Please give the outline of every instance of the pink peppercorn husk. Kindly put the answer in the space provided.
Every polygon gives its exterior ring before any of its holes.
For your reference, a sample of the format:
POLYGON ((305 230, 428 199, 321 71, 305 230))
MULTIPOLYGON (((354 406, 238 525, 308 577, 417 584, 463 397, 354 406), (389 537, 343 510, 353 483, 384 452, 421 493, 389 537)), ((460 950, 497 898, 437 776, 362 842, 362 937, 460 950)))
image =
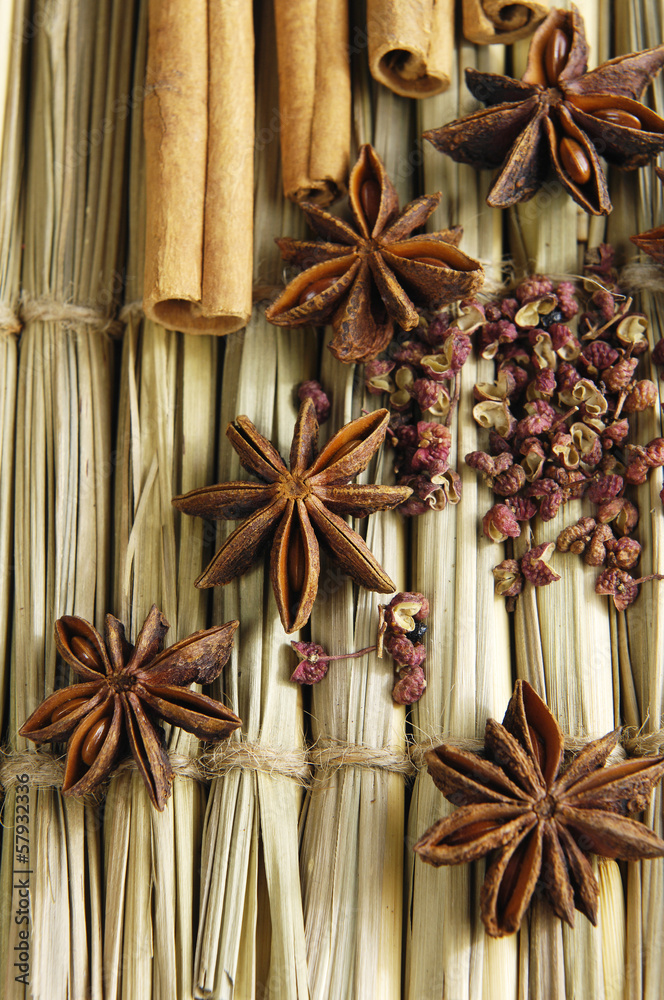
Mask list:
POLYGON ((600 596, 611 596, 617 610, 624 611, 638 596, 639 588, 633 577, 624 570, 614 568, 603 571, 596 580, 595 591, 600 596))
POLYGON ((430 607, 428 599, 421 592, 398 592, 390 601, 386 608, 385 615, 385 619, 389 627, 399 628, 398 624, 394 618, 394 609, 401 605, 406 603, 419 604, 421 608, 411 616, 416 621, 425 621, 430 612, 430 607))
POLYGON ((397 704, 409 705, 418 701, 422 696, 426 687, 426 679, 422 667, 416 666, 417 667, 407 668, 400 672, 400 678, 396 683, 393 689, 392 694, 393 699, 397 704))
POLYGON ((298 389, 298 397, 302 403, 307 398, 312 400, 315 408, 317 420, 319 424, 323 423, 329 418, 331 406, 327 395, 318 381, 313 380, 302 382, 298 389))
POLYGON ((508 537, 515 538, 521 534, 521 529, 518 521, 514 514, 506 504, 496 504, 484 515, 482 523, 484 536, 493 542, 504 542, 508 537))
POLYGON ((325 660, 320 660, 316 662, 302 659, 290 677, 290 681, 306 685, 312 685, 321 681, 327 674, 329 667, 329 661, 325 660))
POLYGON ((555 547, 554 543, 544 543, 530 549, 521 557, 520 568, 524 578, 535 586, 545 586, 560 579, 560 575, 548 565, 547 560, 552 553, 555 547))
POLYGON ((554 291, 554 284, 552 280, 543 275, 532 275, 521 282, 517 287, 516 292, 516 296, 518 300, 522 305, 549 295, 554 291))
POLYGON ((573 283, 569 282, 560 282, 556 290, 558 305, 565 319, 569 320, 579 312, 579 305, 575 297, 575 289, 573 283))

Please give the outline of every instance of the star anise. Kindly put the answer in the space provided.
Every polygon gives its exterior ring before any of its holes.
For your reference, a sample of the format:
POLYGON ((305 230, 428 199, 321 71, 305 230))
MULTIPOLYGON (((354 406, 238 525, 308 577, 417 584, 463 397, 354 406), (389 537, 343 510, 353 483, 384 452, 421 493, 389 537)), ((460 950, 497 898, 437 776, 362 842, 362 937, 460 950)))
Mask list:
MULTIPOLYGON (((658 264, 664 265, 664 224, 631 237, 631 241, 640 249, 654 258, 658 264)), ((664 170, 655 166, 655 171, 660 180, 664 183, 664 170)))
POLYGON ((500 937, 518 930, 538 882, 557 915, 573 927, 575 907, 596 925, 599 888, 586 854, 591 850, 600 856, 631 860, 664 856, 664 842, 645 826, 626 815, 644 810, 653 788, 664 773, 664 756, 630 759, 611 767, 604 766, 620 735, 619 729, 587 745, 561 774, 563 739, 560 727, 542 699, 527 682, 518 680, 502 725, 490 718, 486 724, 485 749, 489 760, 445 744, 426 753, 428 769, 436 785, 449 800, 462 805, 453 814, 432 826, 414 847, 421 857, 435 866, 471 862, 492 852, 481 893, 481 915, 488 934, 500 937))
POLYGON ((205 740, 217 741, 227 737, 242 721, 220 701, 189 690, 190 683, 209 683, 218 677, 231 652, 237 621, 197 632, 159 653, 169 625, 162 613, 153 605, 133 646, 127 641, 123 624, 109 613, 105 620, 105 640, 90 623, 78 617, 64 616, 55 623, 55 643, 62 658, 85 681, 60 689, 45 699, 19 730, 19 734, 38 743, 69 740, 62 792, 72 795, 88 794, 107 778, 126 743, 135 761, 153 805, 162 811, 171 791, 173 772, 156 719, 160 718, 205 740))
POLYGON ((349 178, 349 199, 354 226, 312 204, 301 204, 312 228, 326 242, 307 242, 285 238, 277 240, 284 261, 305 268, 266 311, 266 318, 275 325, 288 327, 321 324, 332 318, 335 336, 329 346, 335 357, 344 363, 360 362, 375 358, 391 341, 395 321, 406 331, 419 325, 418 308, 446 304, 472 295, 483 283, 483 270, 479 263, 456 248, 462 234, 461 228, 413 237, 412 232, 423 226, 437 207, 443 194, 439 193, 414 200, 399 213, 398 196, 378 155, 370 145, 364 145, 349 178))
POLYGON ((173 499, 173 504, 184 513, 216 519, 247 519, 230 535, 195 584, 198 588, 225 584, 246 572, 272 536, 271 579, 279 613, 285 630, 290 633, 300 628, 308 621, 317 591, 320 566, 318 538, 346 574, 363 587, 386 594, 396 588, 358 534, 346 525, 343 516, 364 517, 374 512, 393 508, 410 496, 410 488, 378 485, 348 485, 365 468, 384 439, 390 414, 384 409, 369 413, 345 425, 317 455, 318 424, 313 403, 307 397, 300 407, 290 453, 290 471, 272 444, 262 436, 246 416, 238 416, 226 433, 244 468, 258 477, 260 482, 231 482, 200 488, 173 499))
POLYGON ((554 9, 536 31, 531 42, 526 71, 521 80, 467 68, 466 83, 473 95, 489 107, 425 134, 435 147, 458 161, 480 168, 502 168, 487 198, 488 205, 504 207, 530 199, 543 184, 549 163, 569 195, 586 211, 593 214, 608 214, 612 208, 598 152, 609 162, 625 169, 643 165, 664 147, 664 120, 638 101, 643 91, 664 65, 664 45, 611 60, 587 73, 587 46, 583 20, 573 4, 569 11, 554 9))

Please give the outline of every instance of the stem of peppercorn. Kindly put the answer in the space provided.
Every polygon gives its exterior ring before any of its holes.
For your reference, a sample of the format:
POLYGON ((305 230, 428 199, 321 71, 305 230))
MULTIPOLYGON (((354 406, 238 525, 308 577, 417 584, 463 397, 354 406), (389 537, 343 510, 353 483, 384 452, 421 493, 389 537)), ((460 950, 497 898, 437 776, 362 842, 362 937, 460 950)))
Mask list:
POLYGON ((457 372, 454 380, 454 392, 450 401, 450 405, 448 413, 444 421, 445 426, 450 427, 459 402, 461 385, 461 377, 460 372, 457 372))

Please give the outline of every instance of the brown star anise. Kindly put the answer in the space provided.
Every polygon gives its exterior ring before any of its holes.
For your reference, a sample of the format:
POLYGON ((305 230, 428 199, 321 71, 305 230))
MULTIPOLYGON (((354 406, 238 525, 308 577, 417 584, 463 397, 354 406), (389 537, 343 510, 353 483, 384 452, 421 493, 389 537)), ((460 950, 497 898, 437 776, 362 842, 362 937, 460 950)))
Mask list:
MULTIPOLYGON (((655 259, 658 264, 664 265, 664 224, 631 237, 631 241, 640 249, 655 259)), ((660 180, 664 183, 664 170, 655 166, 655 171, 660 180)))
POLYGON ((586 854, 590 850, 601 856, 631 860, 664 856, 664 843, 649 829, 626 815, 644 810, 653 788, 664 773, 664 756, 630 759, 611 767, 603 766, 619 739, 620 729, 588 744, 562 773, 563 737, 560 727, 542 699, 527 682, 518 680, 502 725, 490 718, 486 724, 485 749, 490 760, 445 744, 426 753, 429 773, 444 796, 462 808, 433 825, 414 847, 424 860, 436 866, 474 861, 492 852, 480 896, 482 920, 490 936, 502 936, 517 931, 539 881, 555 913, 573 927, 575 907, 596 925, 599 888, 586 854))
POLYGON ((643 91, 664 65, 664 46, 612 59, 591 72, 586 72, 588 51, 583 20, 573 4, 569 11, 554 9, 536 31, 531 42, 526 72, 521 80, 467 68, 466 81, 471 93, 489 107, 424 134, 436 148, 458 161, 480 168, 502 168, 487 198, 488 205, 504 207, 530 199, 542 185, 551 162, 562 185, 584 210, 593 214, 608 214, 612 208, 598 152, 609 162, 625 169, 643 165, 664 147, 664 120, 638 101, 643 91))
POLYGON ((159 653, 168 624, 162 613, 153 605, 133 646, 127 641, 123 624, 108 613, 105 622, 105 641, 92 625, 79 617, 64 616, 55 623, 55 643, 62 658, 85 681, 56 691, 37 708, 19 730, 20 735, 37 742, 69 740, 63 785, 64 794, 83 795, 90 792, 106 779, 127 742, 154 807, 162 811, 171 791, 173 773, 160 728, 155 725, 158 717, 205 740, 217 741, 227 737, 242 721, 220 701, 189 690, 190 683, 209 683, 218 677, 231 652, 237 621, 197 632, 159 653))
POLYGON ((370 145, 364 145, 349 178, 349 198, 354 226, 310 203, 301 205, 313 229, 326 242, 307 242, 285 238, 277 240, 284 261, 305 268, 266 311, 266 318, 277 326, 321 325, 331 317, 335 335, 329 346, 336 359, 346 363, 361 362, 375 358, 392 340, 394 321, 407 331, 419 325, 418 307, 441 306, 472 295, 483 283, 483 270, 479 263, 456 248, 462 234, 461 228, 412 237, 414 230, 423 226, 443 197, 440 193, 415 199, 399 214, 398 196, 378 155, 370 145))
POLYGON ((358 534, 346 525, 343 516, 364 517, 378 510, 392 509, 409 497, 412 491, 407 487, 375 485, 348 485, 365 468, 384 439, 390 414, 384 409, 369 413, 345 425, 317 456, 318 424, 313 403, 307 397, 300 407, 290 454, 290 472, 273 445, 261 435, 247 417, 239 416, 226 433, 244 468, 258 477, 261 482, 231 482, 200 488, 173 499, 173 504, 184 513, 215 519, 247 519, 230 535, 195 584, 198 588, 226 584, 249 568, 272 535, 271 579, 279 613, 285 630, 290 633, 300 628, 308 621, 317 591, 320 566, 318 538, 346 574, 363 587, 386 594, 396 588, 358 534))

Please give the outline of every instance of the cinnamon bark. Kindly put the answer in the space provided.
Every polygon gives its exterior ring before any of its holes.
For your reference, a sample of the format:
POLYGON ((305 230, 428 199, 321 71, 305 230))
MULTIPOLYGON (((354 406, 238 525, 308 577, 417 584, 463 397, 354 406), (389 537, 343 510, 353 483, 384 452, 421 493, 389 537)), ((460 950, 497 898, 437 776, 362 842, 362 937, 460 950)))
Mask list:
POLYGON ((345 193, 348 175, 351 122, 351 95, 348 44, 348 0, 274 0, 279 78, 279 125, 284 195, 297 202, 307 201, 326 206, 345 193))
POLYGON ((411 0, 407 4, 400 0, 367 0, 367 20, 370 70, 374 78, 402 96, 420 98, 439 93, 449 87, 454 39, 454 0, 411 0))
POLYGON ((166 327, 192 333, 228 334, 244 326, 252 313, 252 277, 254 83, 252 2, 247 0, 208 4, 205 0, 149 0, 149 42, 144 121, 146 148, 147 223, 144 308, 147 316, 166 327))
POLYGON ((495 43, 510 44, 530 34, 549 12, 549 4, 525 0, 515 3, 510 0, 463 0, 463 33, 466 39, 476 44, 488 44, 495 43))

